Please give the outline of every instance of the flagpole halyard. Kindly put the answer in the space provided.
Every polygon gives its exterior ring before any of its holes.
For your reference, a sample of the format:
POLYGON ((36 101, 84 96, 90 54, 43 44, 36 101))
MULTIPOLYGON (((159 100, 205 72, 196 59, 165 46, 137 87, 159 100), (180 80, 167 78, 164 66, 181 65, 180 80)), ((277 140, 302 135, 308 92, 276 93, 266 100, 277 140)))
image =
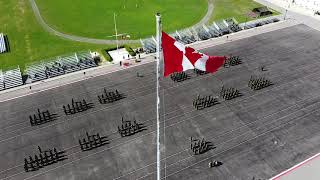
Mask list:
POLYGON ((161 172, 160 163, 161 159, 160 158, 160 122, 159 118, 160 110, 160 86, 159 82, 160 78, 160 60, 161 52, 160 54, 161 44, 161 17, 160 13, 157 13, 156 16, 156 26, 157 50, 156 56, 157 64, 157 88, 156 92, 157 96, 157 118, 157 134, 156 138, 157 150, 157 180, 159 180, 161 179, 160 172, 161 172))

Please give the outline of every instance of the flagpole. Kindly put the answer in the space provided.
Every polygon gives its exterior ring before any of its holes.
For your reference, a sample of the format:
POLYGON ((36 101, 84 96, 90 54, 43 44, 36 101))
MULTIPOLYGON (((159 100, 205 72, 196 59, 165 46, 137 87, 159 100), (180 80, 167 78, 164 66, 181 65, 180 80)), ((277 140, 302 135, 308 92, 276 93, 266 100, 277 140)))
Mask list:
POLYGON ((160 95, 159 91, 160 87, 159 83, 160 77, 160 56, 161 38, 161 17, 160 13, 157 13, 156 16, 156 26, 157 30, 156 34, 157 42, 157 51, 156 55, 157 63, 157 91, 156 89, 157 97, 157 118, 157 135, 156 139, 157 149, 157 180, 160 180, 160 170, 161 172, 160 163, 161 159, 160 158, 160 122, 159 118, 160 110, 160 95))

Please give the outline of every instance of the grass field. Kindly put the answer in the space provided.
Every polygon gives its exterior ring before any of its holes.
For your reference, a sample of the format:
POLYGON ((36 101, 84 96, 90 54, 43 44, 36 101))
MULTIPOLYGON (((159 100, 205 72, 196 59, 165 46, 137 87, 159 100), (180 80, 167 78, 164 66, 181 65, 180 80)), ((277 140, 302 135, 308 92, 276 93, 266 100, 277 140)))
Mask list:
POLYGON ((96 45, 84 43, 80 43, 62 39, 54 35, 52 35, 43 30, 41 26, 37 23, 29 3, 28 0, 0 0, 0 32, 7 34, 9 39, 11 52, 3 54, 0 54, 0 69, 6 69, 10 67, 19 65, 21 69, 24 69, 24 64, 37 61, 42 59, 76 51, 101 49, 108 46, 102 45, 96 45))
MULTIPOLYGON (((219 20, 232 17, 235 17, 239 23, 249 21, 254 19, 249 17, 246 15, 252 11, 252 9, 253 9, 257 7, 261 7, 262 5, 251 0, 214 0, 214 9, 213 14, 209 22, 213 22, 219 20)), ((275 15, 279 14, 279 13, 273 10, 271 10, 274 14, 275 15)))
MULTIPOLYGON (((117 24, 119 33, 129 33, 133 39, 135 38, 148 36, 155 33, 155 22, 154 13, 159 10, 162 14, 163 22, 165 31, 170 31, 192 25, 201 19, 207 11, 207 4, 206 0, 157 0, 150 1, 142 0, 94 0, 95 3, 85 0, 75 0, 71 1, 57 0, 52 1, 42 0, 36 0, 42 14, 48 23, 58 30, 69 33, 90 37, 107 38, 107 36, 114 34, 113 25, 113 13, 117 12, 117 24)), ((0 55, 0 69, 7 69, 11 67, 19 65, 21 69, 24 69, 24 65, 29 63, 72 52, 87 50, 100 50, 112 46, 74 42, 60 38, 45 31, 37 22, 28 0, 0 0, 0 32, 7 34, 9 39, 11 52, 0 55)), ((250 0, 214 0, 215 6, 213 15, 211 21, 223 18, 234 17, 241 22, 245 18, 243 14, 251 9, 260 5, 250 0)))
POLYGON ((108 39, 115 37, 107 37, 114 34, 114 13, 116 13, 117 28, 119 33, 128 33, 132 39, 137 39, 152 35, 155 31, 155 13, 160 11, 162 15, 163 27, 164 31, 174 31, 178 29, 190 26, 198 22, 206 14, 207 8, 207 0, 122 0, 95 0, 94 2, 86 0, 75 0, 71 1, 59 0, 50 1, 46 0, 36 0, 38 6, 42 15, 48 24, 58 30, 65 33, 83 36, 87 37, 108 39))

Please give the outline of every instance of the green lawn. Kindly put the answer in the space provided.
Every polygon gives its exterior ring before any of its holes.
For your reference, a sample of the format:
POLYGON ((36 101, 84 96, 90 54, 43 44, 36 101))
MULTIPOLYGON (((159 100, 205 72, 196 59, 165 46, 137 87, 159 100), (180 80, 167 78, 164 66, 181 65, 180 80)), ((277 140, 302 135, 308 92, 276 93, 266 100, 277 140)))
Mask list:
POLYGON ((28 63, 55 56, 73 52, 92 49, 91 50, 101 49, 108 46, 102 45, 96 45, 84 43, 80 43, 62 39, 54 35, 52 35, 43 30, 41 26, 37 22, 34 16, 28 0, 0 0, 0 32, 7 34, 9 39, 11 52, 2 54, 0 54, 0 69, 7 69, 11 67, 19 65, 21 69, 24 69, 24 65, 28 63))
MULTIPOLYGON (((133 38, 144 37, 155 33, 155 19, 154 15, 156 11, 160 11, 163 16, 163 22, 164 30, 170 32, 176 29, 192 25, 201 19, 207 11, 206 0, 119 0, 96 0, 92 1, 84 0, 36 0, 41 12, 45 17, 49 24, 61 31, 69 33, 91 37, 106 38, 106 36, 113 34, 113 13, 117 12, 118 27, 119 33, 129 33, 133 38)), ((26 64, 73 52, 88 50, 101 50, 108 47, 114 47, 113 45, 109 46, 75 42, 60 38, 47 32, 37 23, 28 0, 0 0, 0 32, 7 34, 9 39, 11 52, 0 55, 0 69, 7 69, 11 67, 19 65, 22 70, 26 64)), ((243 14, 260 5, 255 3, 251 0, 214 0, 215 5, 214 13, 211 21, 223 18, 234 17, 241 22, 246 20, 243 14)))
POLYGON ((155 13, 159 11, 162 15, 163 27, 165 31, 171 32, 186 27, 190 26, 198 22, 206 14, 207 8, 207 0, 96 0, 92 1, 84 0, 36 0, 38 6, 42 15, 48 24, 59 31, 71 34, 95 38, 107 38, 114 33, 114 13, 116 13, 117 27, 119 33, 128 33, 132 39, 138 39, 153 35, 155 32, 155 13))
MULTIPOLYGON (((214 8, 213 15, 211 18, 209 22, 211 23, 219 20, 228 18, 233 17, 240 23, 247 21, 253 20, 253 18, 248 17, 246 14, 250 13, 254 8, 264 6, 252 0, 214 0, 214 8)), ((279 13, 273 10, 272 10, 274 14, 275 15, 279 14, 279 13)))

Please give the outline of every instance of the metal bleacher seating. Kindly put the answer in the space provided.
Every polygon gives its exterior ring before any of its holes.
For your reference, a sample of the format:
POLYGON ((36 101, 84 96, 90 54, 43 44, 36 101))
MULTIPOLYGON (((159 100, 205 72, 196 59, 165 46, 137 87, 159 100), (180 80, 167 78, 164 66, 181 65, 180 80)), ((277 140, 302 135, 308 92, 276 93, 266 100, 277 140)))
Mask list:
POLYGON ((148 39, 141 40, 141 43, 145 52, 147 53, 145 54, 154 53, 156 52, 156 44, 152 38, 148 38, 148 39))
POLYGON ((212 35, 210 36, 214 38, 217 37, 222 36, 222 34, 214 25, 208 26, 203 25, 208 29, 208 32, 212 35))
POLYGON ((4 84, 4 76, 2 72, 2 70, 0 70, 0 91, 4 90, 5 89, 4 84))
MULTIPOLYGON (((265 18, 247 22, 239 24, 235 18, 230 18, 212 23, 211 25, 206 25, 206 24, 194 26, 193 27, 171 33, 170 36, 174 38, 178 41, 184 44, 190 44, 197 41, 207 40, 207 39, 219 37, 228 34, 240 31, 244 29, 248 29, 267 24, 280 21, 278 18, 279 17, 272 16, 265 18)), ((156 43, 154 37, 146 39, 140 39, 142 45, 146 53, 152 53, 156 52, 156 43)))
POLYGON ((280 21, 278 18, 270 17, 266 18, 253 21, 240 24, 239 26, 241 26, 245 29, 248 29, 256 27, 261 26, 272 23, 280 21))
POLYGON ((48 77, 46 74, 45 67, 42 63, 40 63, 36 64, 28 65, 26 71, 29 76, 32 80, 33 82, 38 81, 45 79, 49 78, 48 77))
POLYGON ((212 37, 210 33, 205 29, 202 27, 200 27, 196 29, 197 33, 198 33, 198 37, 202 40, 206 40, 211 38, 212 37))
POLYGON ((227 24, 225 24, 224 20, 216 22, 215 23, 218 28, 219 26, 219 30, 223 35, 231 33, 228 27, 227 28, 227 24))
POLYGON ((179 41, 184 44, 189 44, 195 42, 196 42, 196 38, 195 37, 191 32, 192 31, 187 30, 183 30, 185 31, 179 31, 181 32, 176 31, 176 35, 175 39, 178 41, 179 41))
POLYGON ((75 54, 76 59, 77 58, 81 69, 86 69, 90 68, 95 67, 97 66, 94 61, 94 60, 91 55, 90 53, 83 52, 81 53, 75 54))
POLYGON ((65 72, 65 73, 69 73, 77 71, 80 71, 81 69, 81 67, 77 56, 76 53, 73 55, 60 57, 60 61, 63 62, 63 66, 62 67, 65 72))
POLYGON ((227 23, 227 27, 231 30, 229 31, 236 32, 241 31, 242 29, 238 24, 236 20, 234 18, 230 18, 225 20, 224 21, 226 25, 227 23))
POLYGON ((31 82, 35 82, 41 80, 47 79, 53 77, 59 76, 65 74, 86 69, 97 66, 92 57, 90 53, 91 52, 78 52, 80 53, 76 53, 69 55, 60 56, 37 64, 33 64, 29 65, 26 67, 26 71, 28 75, 31 80, 31 82))
POLYGON ((8 89, 19 86, 23 85, 22 77, 21 72, 19 67, 16 68, 2 72, 1 70, 0 73, 0 91, 3 90, 8 89))
POLYGON ((7 51, 5 39, 5 37, 3 33, 0 33, 0 53, 3 53, 7 51))

